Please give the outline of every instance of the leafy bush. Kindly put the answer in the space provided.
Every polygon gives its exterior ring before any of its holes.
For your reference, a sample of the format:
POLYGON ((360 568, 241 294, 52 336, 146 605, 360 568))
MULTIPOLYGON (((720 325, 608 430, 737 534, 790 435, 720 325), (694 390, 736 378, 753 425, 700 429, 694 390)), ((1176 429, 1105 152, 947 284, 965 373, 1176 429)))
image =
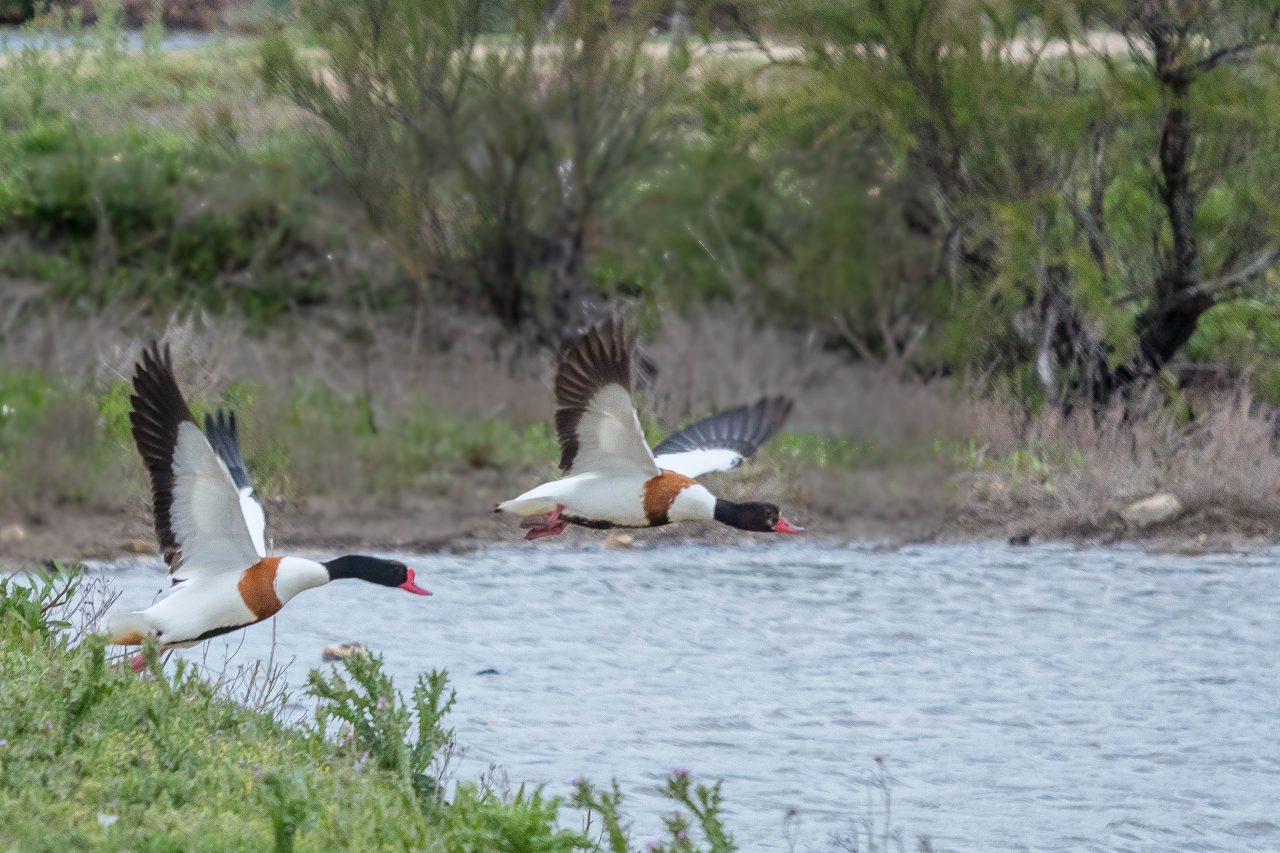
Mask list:
POLYGON ((104 24, 95 30, 71 29, 69 47, 57 51, 30 44, 18 51, 0 81, 0 238, 0 274, 47 282, 49 299, 95 312, 122 300, 154 306, 199 307, 218 312, 234 309, 265 323, 293 309, 337 300, 371 285, 393 287, 397 272, 385 265, 345 268, 352 220, 328 178, 323 155, 297 123, 266 116, 247 60, 230 48, 214 48, 188 55, 147 49, 137 59, 121 52, 119 30, 104 24))
POLYGON ((56 573, 43 569, 33 571, 25 583, 14 577, 0 578, 0 627, 17 637, 28 636, 46 640, 58 632, 72 627, 68 621, 56 617, 55 612, 75 595, 78 584, 78 577, 59 577, 56 573))
MULTIPOLYGON (((908 315, 939 330, 928 360, 1015 375, 1025 372, 1050 400, 1090 396, 1097 402, 1156 373, 1181 353, 1207 311, 1245 295, 1269 292, 1280 249, 1273 238, 1280 164, 1270 141, 1280 125, 1280 89, 1266 69, 1280 34, 1272 11, 1259 5, 1186 7, 1130 2, 1093 5, 1066 16, 1032 3, 987 4, 977 11, 924 0, 852 3, 767 4, 775 26, 802 39, 822 143, 809 174, 828 175, 837 193, 812 197, 822 216, 843 222, 842 204, 878 188, 881 198, 901 198, 889 233, 905 240, 915 234, 926 263, 909 276, 945 284, 941 299, 908 309, 908 315), (1094 45, 1100 35, 1127 40, 1133 51, 1094 45)), ((878 334, 900 339, 890 315, 878 334)))
POLYGON ((264 73, 270 85, 326 125, 335 166, 361 198, 373 224, 391 244, 426 296, 441 292, 483 310, 510 328, 532 327, 551 341, 576 331, 583 320, 589 267, 607 215, 629 201, 631 186, 663 159, 674 128, 665 112, 682 64, 646 56, 647 3, 621 21, 599 0, 571 0, 553 7, 538 0, 515 0, 500 4, 479 0, 424 4, 411 0, 305 0, 299 12, 324 52, 320 68, 282 32, 263 43, 264 73), (502 6, 511 31, 485 39, 495 5, 502 6))

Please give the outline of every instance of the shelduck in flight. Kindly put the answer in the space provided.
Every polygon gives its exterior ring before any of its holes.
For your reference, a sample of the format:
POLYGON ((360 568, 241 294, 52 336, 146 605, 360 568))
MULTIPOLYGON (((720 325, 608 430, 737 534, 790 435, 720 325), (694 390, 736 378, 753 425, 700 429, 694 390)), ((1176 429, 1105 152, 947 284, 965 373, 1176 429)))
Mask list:
POLYGON ((799 533, 803 531, 782 517, 776 504, 761 502, 738 503, 716 497, 694 478, 710 472, 732 470, 757 451, 781 426, 793 405, 788 398, 774 397, 721 412, 678 431, 650 450, 631 399, 633 340, 616 318, 592 329, 571 344, 560 361, 555 382, 557 408, 555 418, 561 453, 560 467, 565 476, 495 506, 495 511, 520 515, 529 540, 561 534, 569 524, 601 529, 616 527, 653 527, 686 520, 714 520, 739 529, 756 532, 799 533))
MULTIPOLYGON (((112 644, 138 645, 150 634, 165 648, 184 647, 269 619, 298 593, 340 579, 358 579, 424 596, 432 594, 415 583, 414 570, 397 561, 354 555, 323 562, 297 557, 266 556, 264 509, 251 484, 239 447, 235 413, 206 416, 204 432, 199 429, 175 381, 169 349, 154 344, 145 350, 134 374, 131 419, 133 437, 150 476, 155 527, 161 553, 172 577, 172 589, 163 599, 145 610, 117 615, 107 625, 112 644)), ((135 671, 146 665, 140 654, 132 661, 135 671)))

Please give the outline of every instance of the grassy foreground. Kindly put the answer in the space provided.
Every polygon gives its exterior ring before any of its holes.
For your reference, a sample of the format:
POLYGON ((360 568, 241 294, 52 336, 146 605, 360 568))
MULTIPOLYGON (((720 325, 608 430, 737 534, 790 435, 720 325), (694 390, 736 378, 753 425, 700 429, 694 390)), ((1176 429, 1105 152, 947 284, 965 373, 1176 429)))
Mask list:
MULTIPOLYGON (((350 659, 338 670, 311 672, 308 691, 317 706, 310 724, 290 725, 284 720, 284 699, 268 673, 239 698, 255 702, 253 709, 228 698, 229 681, 211 681, 183 663, 134 675, 124 661, 111 659, 93 629, 113 598, 101 582, 83 584, 75 573, 37 576, 29 586, 0 580, 0 834, 6 849, 30 851, 95 850, 167 851, 226 850, 628 851, 634 849, 619 813, 620 795, 580 781, 570 803, 534 790, 500 791, 485 783, 447 779, 453 736, 444 721, 454 699, 443 672, 422 677, 407 699, 393 686, 376 657, 350 659)), ((664 788, 676 811, 665 818, 668 836, 645 849, 667 851, 736 850, 720 823, 718 786, 695 785, 678 770, 664 788)))

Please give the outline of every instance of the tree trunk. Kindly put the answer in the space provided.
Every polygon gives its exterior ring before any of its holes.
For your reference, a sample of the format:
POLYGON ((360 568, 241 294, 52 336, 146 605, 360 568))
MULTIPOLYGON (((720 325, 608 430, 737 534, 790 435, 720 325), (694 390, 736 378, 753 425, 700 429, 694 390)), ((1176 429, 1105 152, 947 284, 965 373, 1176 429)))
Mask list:
POLYGON ((1190 178, 1193 136, 1189 107, 1194 71, 1183 55, 1185 46, 1164 12, 1156 12, 1145 24, 1146 34, 1152 46, 1155 75, 1164 92, 1166 107, 1159 147, 1159 193, 1170 229, 1171 244, 1164 260, 1164 269, 1155 283, 1155 301, 1134 320, 1138 348, 1133 361, 1117 370, 1112 379, 1118 390, 1161 369, 1194 334, 1201 316, 1215 304, 1212 296, 1201 291, 1198 244, 1194 224, 1198 200, 1190 178))
POLYGON ((551 299, 551 337, 562 345, 567 343, 581 331, 585 318, 585 289, 583 256, 584 240, 580 227, 567 227, 560 239, 553 262, 549 270, 549 291, 551 299))

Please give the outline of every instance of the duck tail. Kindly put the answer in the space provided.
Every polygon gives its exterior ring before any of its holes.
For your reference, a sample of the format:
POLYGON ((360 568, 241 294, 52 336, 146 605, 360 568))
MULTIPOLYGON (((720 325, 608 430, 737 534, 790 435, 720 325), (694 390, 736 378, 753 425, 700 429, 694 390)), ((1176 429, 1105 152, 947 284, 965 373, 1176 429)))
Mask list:
POLYGON ((500 503, 495 506, 494 512, 513 514, 523 516, 552 512, 556 505, 556 500, 538 497, 532 498, 522 497, 500 503))
POLYGON ((147 634, 152 633, 151 626, 144 611, 137 611, 126 613, 119 613, 114 615, 108 620, 106 628, 111 643, 117 645, 140 645, 147 634))

